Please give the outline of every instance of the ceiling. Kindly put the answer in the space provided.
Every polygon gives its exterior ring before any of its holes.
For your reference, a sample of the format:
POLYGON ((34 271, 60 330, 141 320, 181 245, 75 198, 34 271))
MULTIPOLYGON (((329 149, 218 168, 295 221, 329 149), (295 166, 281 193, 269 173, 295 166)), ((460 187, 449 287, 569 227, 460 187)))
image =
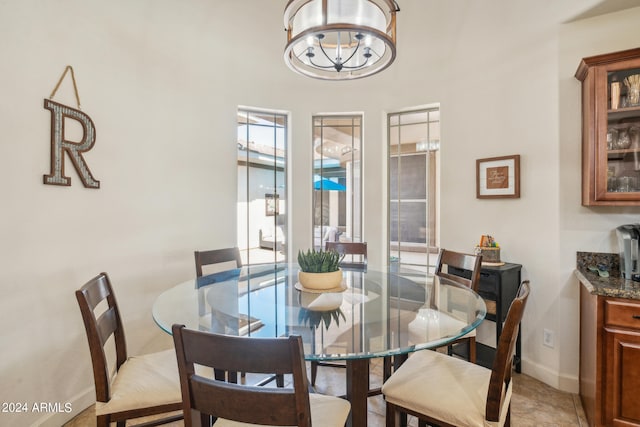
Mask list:
POLYGON ((589 9, 568 21, 571 22, 594 17, 637 7, 640 7, 640 0, 604 0, 595 6, 589 9))

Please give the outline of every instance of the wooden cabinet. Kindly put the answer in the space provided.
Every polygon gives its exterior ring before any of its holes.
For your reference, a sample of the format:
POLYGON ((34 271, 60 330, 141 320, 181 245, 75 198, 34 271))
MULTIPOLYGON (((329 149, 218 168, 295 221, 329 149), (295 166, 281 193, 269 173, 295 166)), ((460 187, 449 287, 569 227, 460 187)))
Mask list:
POLYGON ((581 62, 575 75, 582 83, 582 204, 586 206, 597 205, 627 206, 640 204, 640 48, 585 58, 581 62))
POLYGON ((606 353, 605 360, 606 370, 605 417, 606 423, 612 425, 640 425, 640 301, 635 303, 630 300, 609 300, 604 300, 605 344, 606 353))
MULTIPOLYGON (((481 269, 478 293, 484 299, 487 306, 486 320, 496 322, 496 344, 498 340, 511 303, 515 298, 521 281, 521 264, 506 263, 501 266, 483 266, 481 269)), ((476 342, 477 363, 488 368, 492 367, 495 354, 495 348, 476 342)), ((519 330, 517 339, 514 360, 515 372, 521 372, 521 333, 519 330)), ((471 271, 450 267, 448 272, 467 278, 471 277, 471 271)))
POLYGON ((580 384, 581 400, 590 426, 640 426, 640 300, 614 298, 592 295, 585 286, 581 286, 581 299, 580 384))

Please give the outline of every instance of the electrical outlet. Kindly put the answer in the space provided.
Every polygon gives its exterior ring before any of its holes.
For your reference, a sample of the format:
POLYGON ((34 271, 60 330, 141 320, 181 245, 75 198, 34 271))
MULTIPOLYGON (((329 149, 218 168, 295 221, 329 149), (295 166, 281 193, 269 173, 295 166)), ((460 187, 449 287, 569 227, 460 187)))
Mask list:
POLYGON ((543 344, 548 347, 553 348, 554 348, 554 332, 548 329, 544 329, 543 332, 543 344))

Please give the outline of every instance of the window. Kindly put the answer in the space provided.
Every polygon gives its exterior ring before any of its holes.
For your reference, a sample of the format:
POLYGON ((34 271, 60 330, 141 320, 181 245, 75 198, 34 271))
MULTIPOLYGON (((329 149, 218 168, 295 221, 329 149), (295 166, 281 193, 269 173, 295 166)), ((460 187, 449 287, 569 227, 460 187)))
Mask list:
POLYGON ((243 263, 250 264, 279 261, 286 261, 286 237, 287 223, 286 218, 287 206, 286 199, 287 193, 286 189, 287 159, 286 151, 287 129, 287 116, 280 113, 239 109, 237 113, 237 123, 238 219, 237 241, 241 252, 243 263))
POLYGON ((436 236, 437 225, 436 211, 440 134, 440 115, 439 108, 426 109, 388 114, 388 131, 389 157, 388 161, 389 175, 389 216, 389 252, 392 264, 396 262, 400 265, 407 265, 427 271, 437 259, 436 236))
POLYGON ((361 175, 362 115, 319 115, 313 117, 313 208, 314 248, 323 249, 326 241, 362 241, 362 182, 361 175))

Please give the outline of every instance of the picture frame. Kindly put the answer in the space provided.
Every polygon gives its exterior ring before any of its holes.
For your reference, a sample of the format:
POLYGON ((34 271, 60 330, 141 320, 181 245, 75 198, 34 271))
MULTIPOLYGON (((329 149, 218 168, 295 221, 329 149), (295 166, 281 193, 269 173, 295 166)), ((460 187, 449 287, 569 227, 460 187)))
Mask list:
POLYGON ((476 198, 481 199, 504 198, 520 198, 520 155, 510 155, 506 156, 478 159, 476 161, 476 198))
POLYGON ((272 216, 279 215, 279 194, 265 194, 265 216, 272 216))

